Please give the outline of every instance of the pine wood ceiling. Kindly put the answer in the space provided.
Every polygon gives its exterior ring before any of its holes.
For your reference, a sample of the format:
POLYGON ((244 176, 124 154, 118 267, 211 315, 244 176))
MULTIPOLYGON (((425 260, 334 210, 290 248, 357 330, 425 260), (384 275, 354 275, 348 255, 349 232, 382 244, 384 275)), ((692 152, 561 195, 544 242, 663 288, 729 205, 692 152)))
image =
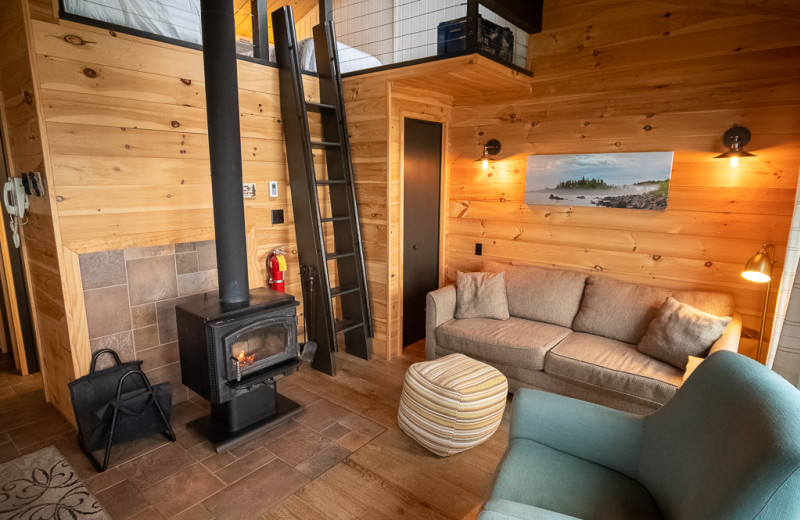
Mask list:
MULTIPOLYGON (((234 12, 236 27, 236 34, 238 38, 252 40, 251 0, 233 0, 234 4, 234 12)), ((276 0, 266 2, 270 18, 272 12, 281 7, 288 5, 292 7, 294 15, 296 21, 302 18, 312 10, 318 6, 318 0, 276 0)), ((268 24, 271 26, 271 17, 268 24)), ((271 35, 269 40, 272 41, 271 35)))

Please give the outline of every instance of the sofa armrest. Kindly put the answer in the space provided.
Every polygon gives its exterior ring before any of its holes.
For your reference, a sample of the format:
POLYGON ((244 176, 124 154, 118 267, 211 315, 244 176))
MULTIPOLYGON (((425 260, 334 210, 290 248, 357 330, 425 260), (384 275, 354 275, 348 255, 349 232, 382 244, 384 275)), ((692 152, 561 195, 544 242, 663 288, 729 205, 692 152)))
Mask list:
POLYGON ((522 389, 514 395, 509 439, 521 438, 528 439, 618 471, 635 479, 644 429, 644 417, 595 404, 563 396, 530 389, 522 389))
POLYGON ((742 329, 742 317, 737 313, 733 313, 731 321, 724 331, 722 335, 712 346, 709 352, 709 355, 721 350, 727 350, 735 352, 738 352, 739 345, 742 329))
POLYGON ((526 504, 511 501, 503 499, 491 499, 477 520, 578 520, 577 518, 556 512, 550 511, 526 504))
MULTIPOLYGON (((728 350, 734 352, 738 352, 742 328, 742 320, 740 314, 734 313, 732 316, 732 320, 723 332, 722 336, 713 344, 707 357, 716 352, 722 350, 728 350)), ((684 383, 705 358, 701 358, 693 356, 689 356, 687 366, 683 376, 684 383)))
POLYGON ((442 324, 454 318, 456 303, 456 289, 455 285, 449 285, 428 293, 426 300, 426 342, 425 347, 426 355, 426 359, 430 360, 435 358, 435 330, 442 324))

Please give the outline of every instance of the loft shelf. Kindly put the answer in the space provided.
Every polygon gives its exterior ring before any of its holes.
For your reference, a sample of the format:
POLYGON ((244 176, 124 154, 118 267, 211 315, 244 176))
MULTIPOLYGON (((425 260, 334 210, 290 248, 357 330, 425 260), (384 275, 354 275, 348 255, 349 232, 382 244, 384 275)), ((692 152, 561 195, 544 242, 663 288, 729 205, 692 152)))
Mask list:
POLYGON ((401 63, 380 69, 366 70, 343 75, 344 77, 373 78, 382 77, 397 84, 424 89, 455 97, 484 94, 494 92, 530 88, 532 80, 531 73, 523 69, 511 68, 492 59, 477 53, 448 58, 433 58, 401 63))

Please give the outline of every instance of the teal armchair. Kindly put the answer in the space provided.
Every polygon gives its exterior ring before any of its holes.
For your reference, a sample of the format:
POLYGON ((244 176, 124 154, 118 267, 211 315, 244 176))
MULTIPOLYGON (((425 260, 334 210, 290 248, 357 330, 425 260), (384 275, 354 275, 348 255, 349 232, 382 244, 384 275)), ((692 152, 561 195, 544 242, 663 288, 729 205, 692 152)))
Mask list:
POLYGON ((514 397, 509 446, 488 503, 478 520, 579 520, 737 520, 800 519, 800 392, 771 370, 739 354, 725 351, 712 354, 697 369, 664 407, 648 416, 640 416, 557 395, 528 389, 520 390, 514 397))

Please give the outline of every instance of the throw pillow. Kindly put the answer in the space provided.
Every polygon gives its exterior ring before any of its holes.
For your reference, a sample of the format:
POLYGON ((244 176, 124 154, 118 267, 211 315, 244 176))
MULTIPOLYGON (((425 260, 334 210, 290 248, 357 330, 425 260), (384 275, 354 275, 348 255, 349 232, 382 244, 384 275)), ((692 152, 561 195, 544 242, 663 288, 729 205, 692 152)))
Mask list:
POLYGON ((479 272, 473 273, 467 273, 457 272, 455 319, 476 318, 488 318, 504 320, 509 318, 505 282, 503 273, 496 274, 479 272))
POLYGON ((480 271, 496 273, 503 272, 505 279, 509 314, 513 316, 567 327, 571 327, 574 318, 579 309, 587 276, 584 273, 530 266, 513 266, 493 261, 485 261, 480 271))
POLYGON ((719 339, 732 319, 731 317, 720 317, 701 311, 670 296, 666 300, 656 316, 648 327, 647 331, 636 348, 641 352, 685 371, 690 356, 705 357, 715 341, 719 339))

